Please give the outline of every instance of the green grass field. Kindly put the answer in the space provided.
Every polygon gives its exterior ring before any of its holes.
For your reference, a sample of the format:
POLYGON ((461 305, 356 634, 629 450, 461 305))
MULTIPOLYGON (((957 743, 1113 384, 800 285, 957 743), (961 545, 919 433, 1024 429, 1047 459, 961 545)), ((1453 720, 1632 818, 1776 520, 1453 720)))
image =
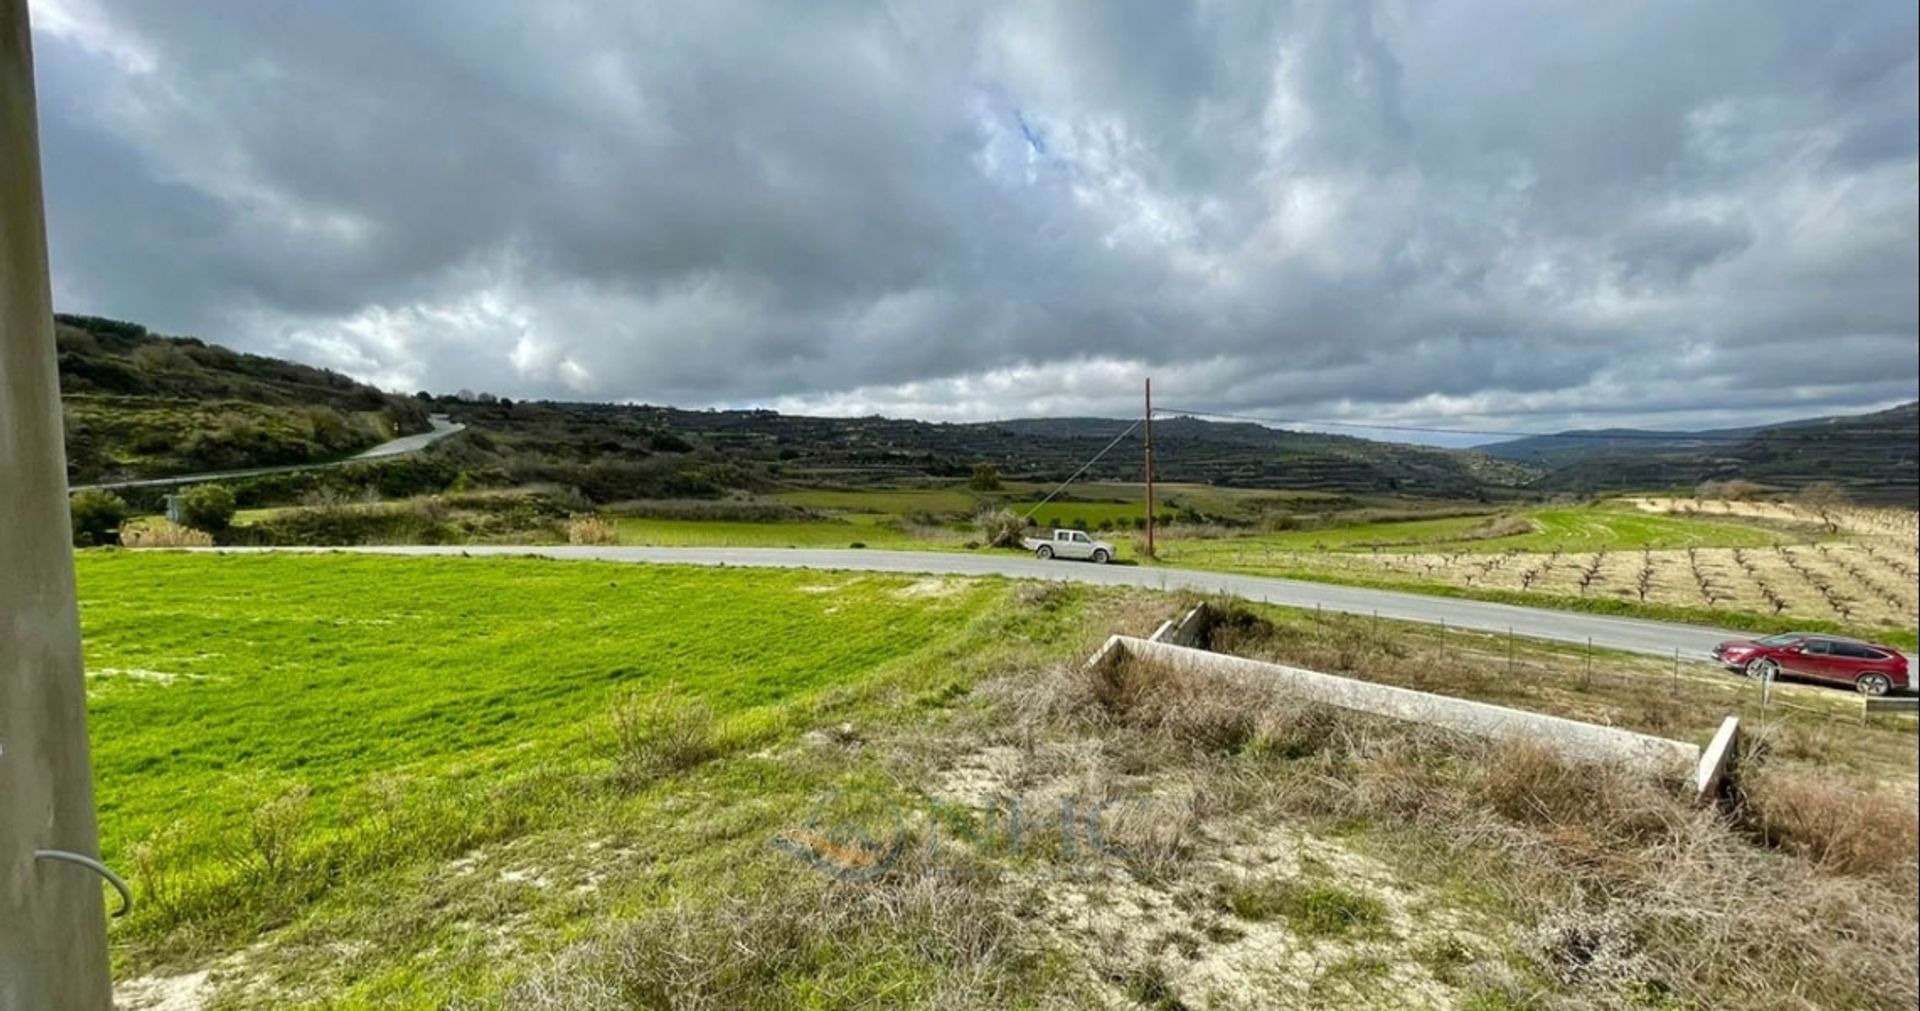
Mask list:
MULTIPOLYGON (((1680 799, 1506 751, 1475 751, 1351 723, 1342 731, 1240 685, 1091 679, 1079 661, 1112 631, 1144 632, 1191 602, 1138 591, 843 573, 719 570, 536 560, 85 551, 76 556, 104 857, 134 880, 141 908, 111 929, 116 973, 144 1001, 168 993, 167 1007, 608 1011, 637 1007, 811 1008, 1201 1006, 1194 958, 1251 985, 1267 978, 1274 951, 1312 950, 1317 963, 1288 986, 1312 1007, 1378 1007, 1409 975, 1456 1007, 1516 1007, 1511 994, 1605 995, 1552 977, 1534 947, 1535 921, 1588 895, 1641 892, 1684 829, 1738 885, 1792 906, 1851 872, 1768 851, 1680 799), (1139 797, 1149 808, 1104 816, 1119 852, 1088 851, 1048 835, 1057 790, 1071 797, 1139 797), (877 878, 828 876, 782 844, 811 838, 856 871, 891 824, 911 846, 877 878), (1233 845, 1252 829, 1303 850, 1295 872, 1275 862, 1273 845, 1233 845), (992 789, 1035 799, 1016 836, 981 778, 992 789), (1650 814, 1612 815, 1611 802, 1653 806, 1650 814)), ((1517 678, 1512 647, 1492 638, 1263 607, 1228 624, 1236 649, 1294 663, 1693 739, 1752 694, 1711 669, 1671 678, 1665 662, 1602 655, 1598 678, 1564 647, 1524 644, 1517 678)), ((1736 976, 1677 976, 1711 950, 1688 931, 1653 931, 1664 911, 1632 921, 1688 1006, 1748 1006, 1774 990, 1833 995, 1831 1006, 1886 1006, 1912 972, 1897 959, 1911 922, 1911 792, 1854 795, 1840 788, 1847 832, 1873 831, 1872 887, 1791 929, 1803 966, 1775 954, 1736 976), (1798 939, 1865 916, 1875 928, 1831 959, 1798 939)), ((1793 712, 1774 716, 1780 754, 1828 791, 1836 779, 1911 783, 1911 732, 1793 712)), ((1742 898, 1726 907, 1771 938, 1770 903, 1742 898)), ((1785 686, 1784 700, 1827 701, 1819 689, 1785 686)))
MULTIPOLYGON (((604 804, 594 800, 608 760, 598 721, 624 692, 651 698, 668 689, 715 715, 714 749, 747 751, 781 739, 825 711, 855 713, 868 692, 933 692, 980 656, 981 621, 1004 621, 1005 584, 891 577, 681 569, 518 560, 398 559, 323 555, 222 557, 89 551, 77 557, 103 855, 141 883, 141 910, 114 930, 116 964, 134 974, 235 949, 265 930, 378 932, 388 911, 364 892, 416 880, 419 869, 483 844, 579 830, 582 817, 615 819, 591 831, 670 846, 677 861, 706 862, 735 845, 640 828, 670 818, 643 789, 604 804), (293 822, 292 840, 275 845, 276 825, 293 822)), ((429 983, 416 975, 419 960, 458 927, 440 919, 392 951, 368 952, 351 968, 370 982, 352 992, 371 1003, 414 989, 441 996, 500 984, 482 957, 427 960, 452 976, 429 983)), ((798 818, 821 781, 803 778, 766 790, 760 821, 798 818)), ((1054 632, 1013 619, 1026 649, 1054 632)), ((649 903, 639 882, 629 902, 649 903)), ((565 917, 564 901, 541 915, 565 917)))
POLYGON ((690 520, 619 517, 614 520, 622 544, 654 546, 846 548, 856 543, 875 549, 904 550, 937 550, 958 548, 968 537, 942 529, 933 535, 910 533, 888 522, 893 518, 873 515, 856 515, 837 520, 786 522, 759 522, 716 520, 690 520))
POLYGON ((584 579, 576 567, 518 559, 477 565, 456 560, 393 561, 345 556, 217 557, 118 554, 80 556, 81 604, 86 620, 96 762, 108 786, 163 764, 176 789, 162 793, 104 791, 101 815, 113 826, 108 851, 190 811, 205 817, 237 773, 299 778, 325 797, 377 770, 437 770, 504 747, 519 765, 544 758, 527 747, 563 736, 611 687, 679 684, 728 713, 744 712, 866 674, 877 665, 962 625, 985 601, 978 589, 951 598, 908 599, 895 595, 903 579, 864 579, 832 592, 807 592, 820 578, 761 572, 716 576, 653 568, 605 567, 606 580, 584 579), (377 759, 363 745, 380 741, 377 759))
POLYGON ((1217 553, 1267 549, 1278 551, 1366 551, 1375 550, 1454 552, 1639 550, 1693 547, 1760 547, 1804 540, 1755 524, 1674 517, 1613 508, 1545 508, 1516 513, 1533 523, 1532 531, 1496 537, 1476 537, 1474 531, 1489 524, 1487 516, 1459 516, 1434 519, 1359 524, 1227 538, 1169 540, 1173 546, 1162 555, 1170 563, 1208 567, 1217 553))
MULTIPOLYGON (((1697 547, 1762 547, 1811 539, 1806 532, 1794 534, 1756 523, 1652 514, 1619 507, 1557 507, 1515 511, 1511 522, 1526 521, 1531 530, 1488 537, 1489 514, 1326 525, 1308 529, 1273 532, 1209 530, 1199 536, 1178 525, 1167 527, 1160 540, 1162 562, 1198 568, 1242 568, 1249 552, 1362 552, 1385 551, 1479 552, 1611 551, 1697 547)), ((845 547, 856 540, 876 549, 956 549, 969 538, 956 524, 902 530, 901 520, 912 513, 926 513, 945 518, 969 516, 977 498, 962 488, 859 491, 801 491, 780 493, 782 502, 838 514, 834 519, 797 522, 751 522, 620 518, 622 543, 690 546, 845 547)), ((1035 500, 1009 499, 1006 506, 1023 515, 1031 510, 1038 526, 1115 527, 1105 535, 1129 548, 1141 507, 1136 501, 1053 501, 1034 509, 1035 500)), ((1168 501, 1210 492, 1244 504, 1254 498, 1228 490, 1171 486, 1168 501)), ((1130 486, 1099 486, 1075 491, 1080 497, 1125 492, 1130 486)))

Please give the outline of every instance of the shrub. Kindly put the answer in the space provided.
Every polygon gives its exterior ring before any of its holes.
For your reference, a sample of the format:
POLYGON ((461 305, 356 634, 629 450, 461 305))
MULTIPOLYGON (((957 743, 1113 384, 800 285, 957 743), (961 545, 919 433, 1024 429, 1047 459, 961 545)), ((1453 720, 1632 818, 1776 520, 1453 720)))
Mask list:
POLYGON ((994 512, 983 514, 978 521, 982 537, 986 544, 993 547, 1019 547, 1021 539, 1025 531, 1025 522, 1011 510, 1003 508, 994 512))
POLYGON ((1533 521, 1525 516, 1503 513, 1487 519, 1462 532, 1460 536, 1460 540, 1493 539, 1525 535, 1535 532, 1538 528, 1533 521))
POLYGON ((70 499, 70 509, 73 541, 77 547, 115 543, 118 529, 127 517, 128 509, 124 500, 112 491, 101 489, 87 489, 74 494, 70 499))
POLYGON ((1829 873, 1861 875, 1890 874, 1912 867, 1915 851, 1920 848, 1920 830, 1913 817, 1912 801, 1893 791, 1869 791, 1824 779, 1769 770, 1744 777, 1742 814, 1745 822, 1765 843, 1802 857, 1829 873))
POLYGON ((630 784, 689 768, 717 755, 714 712, 701 700, 683 698, 671 684, 650 697, 633 690, 615 698, 605 719, 604 744, 615 764, 617 779, 630 784))
POLYGON ((305 785, 297 785, 256 808, 249 821, 250 856, 257 864, 258 870, 269 879, 278 879, 290 871, 307 825, 310 793, 305 785))
POLYGON ((122 527, 119 536, 120 541, 124 546, 132 548, 160 548, 205 547, 214 545, 213 537, 205 532, 163 520, 156 520, 143 524, 128 524, 122 527))
POLYGON ((1816 513, 1828 533, 1838 532, 1839 524, 1835 515, 1851 501, 1843 488, 1830 482, 1815 482, 1803 487, 1793 500, 1798 506, 1816 513))
POLYGON ((997 890, 953 878, 944 867, 940 874, 902 873, 850 889, 811 875, 783 875, 755 886, 750 900, 733 897, 672 902, 566 948, 549 966, 512 983, 501 1006, 529 1011, 625 1011, 630 1008, 737 1009, 744 1011, 853 1004, 851 995, 880 992, 876 981, 885 981, 884 1006, 980 1011, 1012 1007, 1051 1007, 1060 1002, 1036 998, 1027 988, 1045 956, 1028 950, 1010 901, 997 890))
POLYGON ((613 522, 594 514, 585 514, 572 517, 567 524, 567 537, 570 544, 582 545, 603 544, 614 544, 618 542, 618 528, 613 522))
POLYGON ((190 488, 179 497, 179 520, 188 527, 216 535, 228 530, 238 507, 233 492, 220 485, 201 485, 190 488))
POLYGON ((835 516, 777 501, 699 500, 641 500, 616 502, 604 510, 616 516, 678 520, 753 522, 846 522, 835 516))
POLYGON ((997 468, 989 463, 982 462, 974 465, 969 480, 969 488, 976 492, 992 492, 1000 489, 1001 481, 997 468))
POLYGON ((1695 497, 1702 500, 1716 500, 1743 501, 1757 498, 1765 491, 1764 487, 1754 482, 1742 479, 1731 479, 1719 481, 1704 481, 1696 488, 1695 497))

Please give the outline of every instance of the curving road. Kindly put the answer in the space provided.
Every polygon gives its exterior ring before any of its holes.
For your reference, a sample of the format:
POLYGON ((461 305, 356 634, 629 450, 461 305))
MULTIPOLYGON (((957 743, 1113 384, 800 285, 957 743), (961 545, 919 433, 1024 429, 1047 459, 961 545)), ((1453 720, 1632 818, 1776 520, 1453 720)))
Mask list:
POLYGON ((69 493, 90 489, 120 489, 144 487, 159 487, 335 467, 368 460, 404 455, 419 451, 442 439, 465 429, 464 424, 451 421, 446 414, 429 415, 430 431, 399 437, 372 447, 346 458, 310 463, 283 465, 153 478, 74 485, 69 486, 69 493))
POLYGON ((640 563, 868 571, 1041 579, 1222 594, 1283 605, 1446 626, 1582 644, 1630 652, 1701 660, 1715 643, 1746 634, 1694 626, 1294 580, 1171 568, 1046 561, 1012 554, 826 549, 470 545, 466 546, 376 546, 337 548, 209 548, 210 552, 327 551, 418 556, 524 556, 640 563))

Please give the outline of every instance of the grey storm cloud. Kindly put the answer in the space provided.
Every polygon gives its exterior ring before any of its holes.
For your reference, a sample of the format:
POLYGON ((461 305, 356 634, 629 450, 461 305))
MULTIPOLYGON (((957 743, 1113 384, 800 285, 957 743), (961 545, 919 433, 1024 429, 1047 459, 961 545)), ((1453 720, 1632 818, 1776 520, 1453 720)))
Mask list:
POLYGON ((1585 423, 1742 423, 1912 399, 1919 367, 1920 182, 1914 4, 1688 3, 931 3, 296 3, 39 0, 33 7, 56 300, 64 310, 102 313, 331 366, 394 388, 956 418, 1130 411, 1147 373, 1169 402, 1200 409, 1498 427, 1585 423))

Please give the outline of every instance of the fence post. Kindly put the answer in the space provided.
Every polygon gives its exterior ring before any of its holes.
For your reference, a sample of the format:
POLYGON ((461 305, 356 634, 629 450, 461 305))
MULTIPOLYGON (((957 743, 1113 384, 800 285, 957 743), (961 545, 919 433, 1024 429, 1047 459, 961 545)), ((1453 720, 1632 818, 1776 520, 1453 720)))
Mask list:
POLYGON ((1592 638, 1588 637, 1586 646, 1585 659, 1585 666, 1582 685, 1583 689, 1590 687, 1592 675, 1592 638))
POLYGON ((1515 659, 1514 636, 1513 627, 1509 626, 1507 638, 1507 658, 1508 674, 1513 674, 1515 670, 1515 659))
POLYGON ((1670 694, 1677 695, 1678 691, 1679 663, 1679 652, 1677 648, 1673 652, 1673 659, 1672 674, 1670 686, 1670 694))

